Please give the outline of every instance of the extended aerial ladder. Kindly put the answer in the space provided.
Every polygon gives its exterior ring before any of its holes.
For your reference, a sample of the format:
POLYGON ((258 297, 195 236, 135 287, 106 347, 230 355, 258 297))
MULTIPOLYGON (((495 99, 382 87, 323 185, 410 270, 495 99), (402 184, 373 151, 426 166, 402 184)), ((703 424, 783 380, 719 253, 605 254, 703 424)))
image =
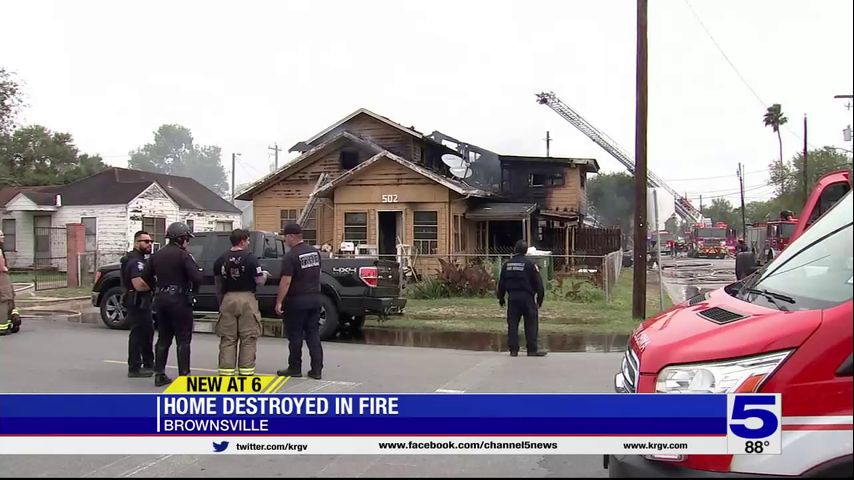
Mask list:
MULTIPOLYGON (((561 100, 552 92, 544 92, 536 94, 539 103, 549 107, 587 136, 622 164, 633 174, 635 169, 635 160, 612 139, 591 124, 561 100)), ((683 196, 670 187, 659 177, 649 170, 647 176, 649 184, 653 187, 664 189, 674 197, 675 211, 683 219, 691 223, 699 223, 702 219, 701 213, 683 196)))

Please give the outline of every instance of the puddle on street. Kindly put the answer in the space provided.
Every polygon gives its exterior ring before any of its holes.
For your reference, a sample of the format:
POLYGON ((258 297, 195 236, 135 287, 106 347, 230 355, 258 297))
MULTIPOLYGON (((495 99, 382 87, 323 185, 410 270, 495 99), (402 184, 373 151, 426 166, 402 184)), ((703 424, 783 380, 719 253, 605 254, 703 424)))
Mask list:
MULTIPOLYGON (((458 349, 480 351, 508 352, 506 334, 477 332, 451 332, 402 329, 387 329, 365 328, 358 334, 341 333, 335 342, 366 344, 458 349)), ((552 352, 622 352, 628 341, 629 335, 546 335, 540 334, 539 339, 540 348, 552 352)), ((524 337, 520 329, 520 343, 524 346, 524 337)))

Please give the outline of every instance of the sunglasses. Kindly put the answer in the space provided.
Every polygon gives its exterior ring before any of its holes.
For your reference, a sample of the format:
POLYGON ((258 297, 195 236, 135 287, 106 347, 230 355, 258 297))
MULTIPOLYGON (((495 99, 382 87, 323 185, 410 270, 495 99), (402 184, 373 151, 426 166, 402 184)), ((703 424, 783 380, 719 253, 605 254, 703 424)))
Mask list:
POLYGON ((136 240, 139 242, 149 244, 153 242, 152 240, 136 240))

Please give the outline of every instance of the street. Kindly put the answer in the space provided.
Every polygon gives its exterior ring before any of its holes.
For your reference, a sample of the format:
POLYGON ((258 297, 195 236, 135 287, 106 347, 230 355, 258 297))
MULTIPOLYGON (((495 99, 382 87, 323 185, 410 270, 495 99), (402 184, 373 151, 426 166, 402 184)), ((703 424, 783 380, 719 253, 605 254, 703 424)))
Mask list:
POLYGON ((709 259, 682 257, 673 258, 662 255, 662 275, 664 282, 665 294, 670 296, 674 304, 679 303, 696 294, 720 288, 736 281, 735 276, 735 262, 734 258, 718 259, 709 259))
MULTIPOLYGON (((512 357, 502 353, 406 347, 377 346, 326 342, 324 346, 325 366, 321 382, 305 378, 289 380, 282 392, 326 393, 451 392, 611 392, 613 374, 618 370, 622 353, 552 353, 544 358, 512 357)), ((414 476, 470 477, 572 476, 605 477, 601 456, 547 456, 527 455, 505 456, 230 456, 226 459, 214 456, 4 456, 0 462, 0 477, 55 476, 162 476, 167 477, 230 476, 352 476, 381 477, 414 476)), ((22 333, 2 339, 0 392, 157 392, 152 380, 126 378, 127 332, 110 330, 96 324, 76 324, 61 320, 41 319, 27 321, 22 333)), ((260 338, 258 348, 258 374, 271 374, 283 367, 288 352, 285 339, 260 338)), ((193 335, 193 374, 215 374, 218 338, 209 334, 193 335)), ((171 373, 175 375, 173 347, 170 359, 171 373)), ((105 409, 122 408, 116 405, 104 405, 105 409)))

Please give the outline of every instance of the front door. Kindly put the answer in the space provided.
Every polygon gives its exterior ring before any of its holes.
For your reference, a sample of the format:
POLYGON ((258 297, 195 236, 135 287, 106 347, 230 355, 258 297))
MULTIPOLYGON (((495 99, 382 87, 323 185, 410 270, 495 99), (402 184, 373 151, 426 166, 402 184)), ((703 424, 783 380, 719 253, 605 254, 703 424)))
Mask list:
POLYGON ((378 213, 378 245, 379 255, 384 256, 393 256, 397 255, 397 245, 402 242, 401 234, 402 222, 402 212, 398 211, 382 211, 378 213))

